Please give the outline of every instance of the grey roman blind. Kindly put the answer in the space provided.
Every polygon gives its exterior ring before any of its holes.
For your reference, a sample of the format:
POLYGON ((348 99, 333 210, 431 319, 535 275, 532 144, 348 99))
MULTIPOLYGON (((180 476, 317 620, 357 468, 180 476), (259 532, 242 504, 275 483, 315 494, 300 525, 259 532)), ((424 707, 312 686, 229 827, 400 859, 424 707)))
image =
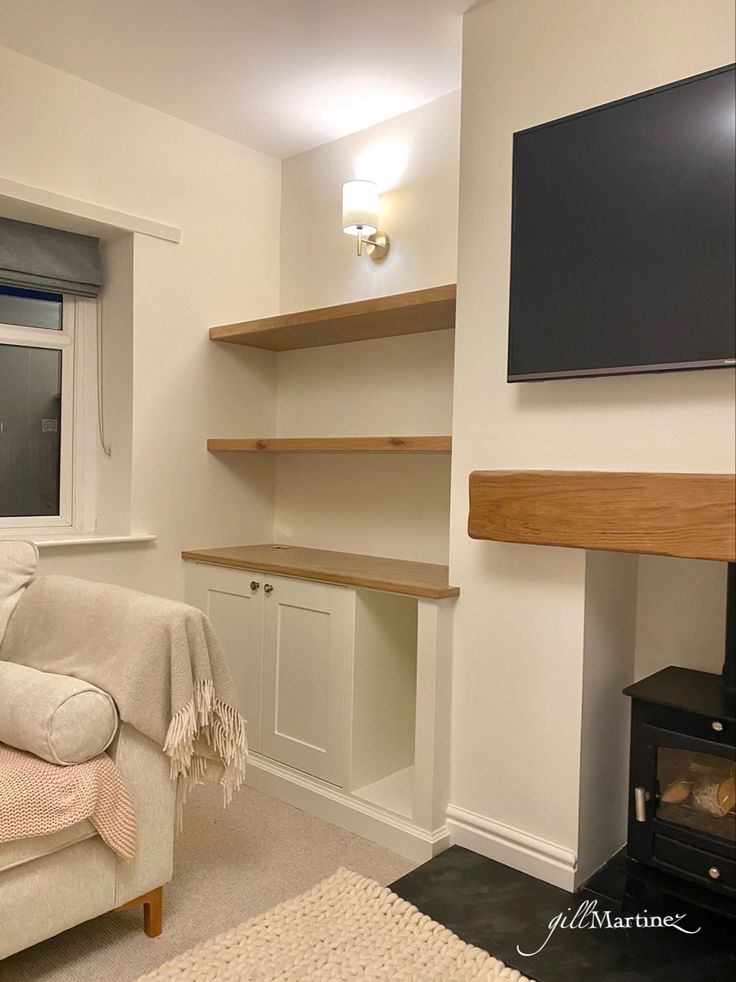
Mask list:
POLYGON ((98 296, 102 286, 99 240, 93 237, 12 220, 0 218, 0 280, 18 286, 49 290, 87 296, 98 296))

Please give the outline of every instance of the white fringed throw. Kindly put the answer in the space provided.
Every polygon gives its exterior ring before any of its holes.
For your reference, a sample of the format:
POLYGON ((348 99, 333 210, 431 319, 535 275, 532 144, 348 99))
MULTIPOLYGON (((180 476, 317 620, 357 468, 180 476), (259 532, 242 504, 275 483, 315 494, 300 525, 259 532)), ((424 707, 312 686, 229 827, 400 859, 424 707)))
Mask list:
POLYGON ((163 750, 170 759, 172 779, 177 779, 177 826, 180 831, 183 823, 183 807, 190 791, 205 780, 209 767, 220 772, 220 783, 223 789, 223 803, 225 807, 231 802, 234 792, 242 786, 246 769, 247 745, 244 720, 236 709, 216 696, 212 678, 206 678, 195 682, 192 699, 171 718, 163 750))
POLYGON ((160 745, 170 759, 172 778, 177 780, 177 816, 181 826, 182 808, 190 789, 205 780, 220 780, 226 805, 244 781, 247 751, 245 722, 236 708, 237 698, 232 679, 210 622, 201 611, 185 604, 111 585, 60 576, 40 576, 27 587, 13 613, 0 648, 0 659, 90 681, 110 694, 117 704, 120 718, 160 745))

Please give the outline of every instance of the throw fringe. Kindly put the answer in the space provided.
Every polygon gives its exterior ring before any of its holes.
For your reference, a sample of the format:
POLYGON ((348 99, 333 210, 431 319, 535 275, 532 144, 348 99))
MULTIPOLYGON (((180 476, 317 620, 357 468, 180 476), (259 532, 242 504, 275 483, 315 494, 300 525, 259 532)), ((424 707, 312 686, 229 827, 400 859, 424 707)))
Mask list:
POLYGON ((244 781, 247 757, 247 744, 244 719, 235 708, 216 698, 213 682, 210 678, 197 680, 194 685, 193 698, 172 717, 163 750, 170 759, 170 778, 177 781, 176 804, 177 832, 183 828, 183 809, 190 791, 202 782, 211 765, 219 766, 222 772, 219 783, 223 789, 223 808, 231 803, 234 792, 240 789, 244 781))

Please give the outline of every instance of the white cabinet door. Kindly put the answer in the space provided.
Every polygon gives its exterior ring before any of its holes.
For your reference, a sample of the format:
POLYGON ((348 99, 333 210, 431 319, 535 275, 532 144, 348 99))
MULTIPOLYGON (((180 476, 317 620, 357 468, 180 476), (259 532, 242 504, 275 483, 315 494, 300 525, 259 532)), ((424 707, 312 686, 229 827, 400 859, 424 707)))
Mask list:
POLYGON ((351 661, 352 639, 348 624, 351 592, 340 586, 266 574, 264 578, 264 649, 262 685, 261 753, 339 787, 345 787, 348 736, 346 722, 348 672, 351 661))
POLYGON ((261 681, 263 642, 263 592, 264 576, 259 573, 198 564, 190 572, 188 595, 189 602, 201 609, 211 620, 233 677, 239 698, 239 708, 247 722, 247 735, 249 748, 257 752, 260 748, 261 712, 261 681))

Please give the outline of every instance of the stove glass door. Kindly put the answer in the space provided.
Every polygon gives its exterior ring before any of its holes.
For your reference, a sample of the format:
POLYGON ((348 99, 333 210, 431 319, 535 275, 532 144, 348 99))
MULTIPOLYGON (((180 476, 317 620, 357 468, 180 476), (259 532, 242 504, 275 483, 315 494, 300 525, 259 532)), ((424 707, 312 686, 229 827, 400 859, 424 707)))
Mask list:
POLYGON ((657 750, 657 791, 656 814, 659 819, 736 843, 736 778, 734 761, 718 756, 674 747, 660 746, 657 750))

